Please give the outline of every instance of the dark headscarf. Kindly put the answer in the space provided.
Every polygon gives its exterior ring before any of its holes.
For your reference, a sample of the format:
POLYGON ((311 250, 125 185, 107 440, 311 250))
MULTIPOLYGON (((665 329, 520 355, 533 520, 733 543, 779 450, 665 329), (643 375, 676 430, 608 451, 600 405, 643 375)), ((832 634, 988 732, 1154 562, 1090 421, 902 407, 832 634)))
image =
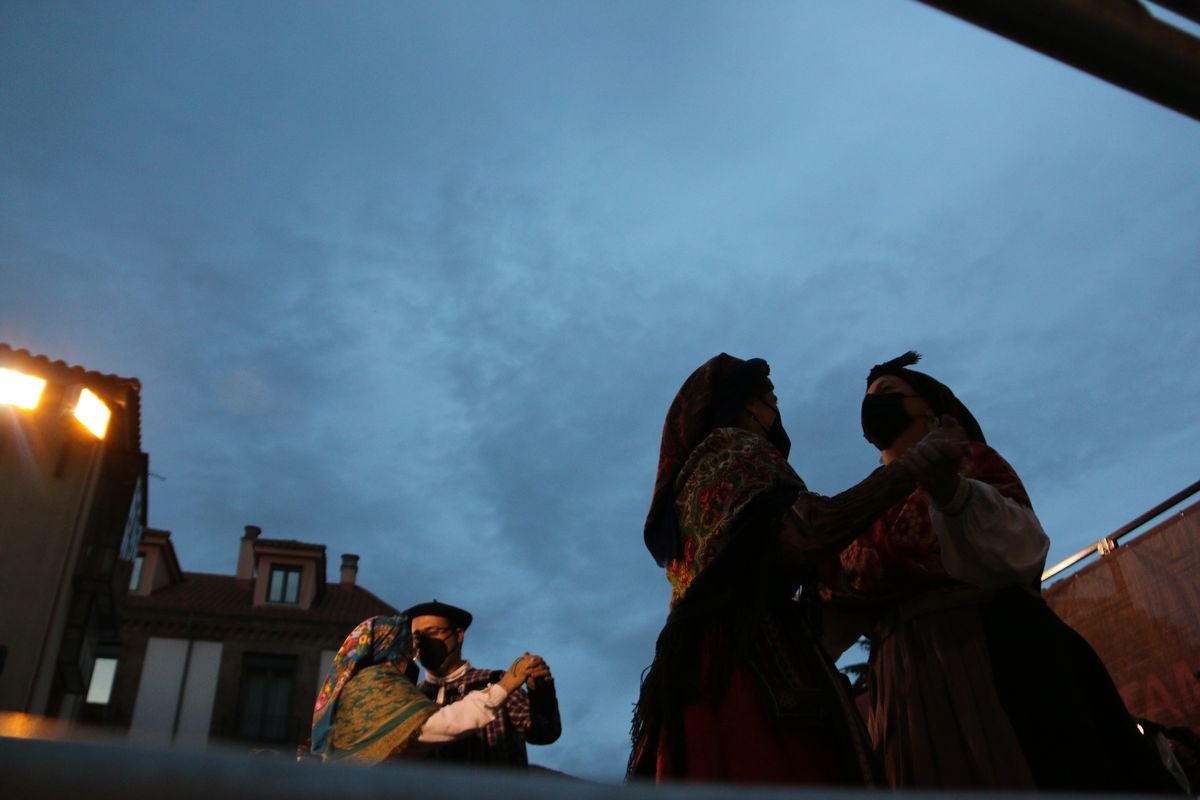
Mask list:
POLYGON ((715 428, 732 426, 752 395, 766 386, 770 369, 764 359, 744 360, 722 353, 704 363, 688 377, 672 402, 664 424, 654 493, 644 527, 644 541, 660 567, 680 555, 680 540, 675 509, 675 482, 689 455, 715 428))
POLYGON ((867 387, 881 377, 891 375, 903 379, 925 400, 936 415, 949 414, 954 417, 965 430, 969 440, 983 444, 987 444, 984 435, 974 416, 949 388, 929 375, 907 368, 920 360, 920 354, 914 351, 909 351, 889 361, 874 366, 867 375, 867 387))

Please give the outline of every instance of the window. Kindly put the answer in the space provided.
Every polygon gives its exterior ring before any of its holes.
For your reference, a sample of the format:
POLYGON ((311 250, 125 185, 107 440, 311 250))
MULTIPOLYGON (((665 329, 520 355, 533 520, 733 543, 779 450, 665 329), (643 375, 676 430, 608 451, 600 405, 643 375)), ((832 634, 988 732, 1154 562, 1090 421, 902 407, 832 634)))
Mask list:
POLYGON ((289 741, 292 726, 291 711, 297 659, 293 656, 246 654, 243 659, 236 733, 238 738, 277 742, 289 741))
POLYGON ((272 602, 296 604, 299 600, 299 596, 301 573, 301 567, 290 567, 272 566, 270 571, 267 601, 272 602))
POLYGON ((109 703, 117 665, 117 659, 100 657, 95 660, 89 688, 86 697, 86 703, 104 705, 109 703))
POLYGON ((139 586, 144 565, 145 555, 139 554, 134 558, 131 574, 130 583, 128 589, 130 591, 137 591, 139 586))

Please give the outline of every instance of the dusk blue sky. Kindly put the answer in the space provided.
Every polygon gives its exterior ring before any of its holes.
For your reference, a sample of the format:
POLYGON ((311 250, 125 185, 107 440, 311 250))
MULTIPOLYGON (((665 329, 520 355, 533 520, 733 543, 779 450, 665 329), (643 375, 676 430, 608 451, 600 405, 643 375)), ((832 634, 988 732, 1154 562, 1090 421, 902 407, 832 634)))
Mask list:
POLYGON ((794 448, 790 460, 815 492, 834 494, 863 478, 879 460, 859 430, 858 407, 870 366, 910 349, 972 409, 993 445, 1019 470, 1052 542, 1053 564, 1199 478, 1200 123, 910 0, 795 0, 791 2, 42 2, 0 2, 0 342, 143 383, 143 446, 150 456, 149 524, 170 530, 184 570, 232 574, 243 526, 328 546, 332 578, 341 553, 361 554, 359 582, 399 608, 435 596, 475 612, 465 654, 479 666, 503 667, 525 649, 543 654, 555 672, 565 723, 560 742, 531 752, 534 762, 603 781, 622 778, 632 702, 667 610, 668 585, 641 542, 664 413, 683 378, 715 352, 768 358, 794 448))

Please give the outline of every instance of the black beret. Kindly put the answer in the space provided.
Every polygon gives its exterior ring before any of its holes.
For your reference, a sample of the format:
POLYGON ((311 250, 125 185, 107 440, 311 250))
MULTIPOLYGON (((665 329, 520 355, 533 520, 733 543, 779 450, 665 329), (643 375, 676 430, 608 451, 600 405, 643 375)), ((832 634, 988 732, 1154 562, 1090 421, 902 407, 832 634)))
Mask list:
POLYGON ((458 628, 467 629, 473 620, 473 614, 461 608, 440 602, 435 599, 429 602, 420 603, 409 608, 403 612, 410 620, 417 616, 435 616, 447 619, 458 628))

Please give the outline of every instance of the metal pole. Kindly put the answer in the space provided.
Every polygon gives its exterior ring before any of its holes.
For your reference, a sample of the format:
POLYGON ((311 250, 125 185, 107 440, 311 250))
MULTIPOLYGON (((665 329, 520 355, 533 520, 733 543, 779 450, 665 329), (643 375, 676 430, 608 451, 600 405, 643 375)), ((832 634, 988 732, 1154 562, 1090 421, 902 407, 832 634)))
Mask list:
POLYGON ((1153 0, 1154 4, 1167 9, 1181 16, 1189 19, 1200 24, 1200 0, 1153 0))
POLYGON ((1200 491, 1200 481, 1197 481, 1173 495, 1115 531, 1043 572, 1041 579, 1043 583, 1050 578, 1077 563, 1095 552, 1115 547, 1119 539, 1170 508, 1200 491))
MULTIPOLYGON (((1200 121, 1200 39, 1153 17, 1137 0, 919 0, 924 3, 1028 47, 1200 121)), ((1195 0, 1174 0, 1180 14, 1199 14, 1195 0)))
POLYGON ((1159 514, 1194 494, 1200 491, 1200 481, 1197 481, 1115 531, 1106 538, 1115 542, 1122 537, 1159 514))

